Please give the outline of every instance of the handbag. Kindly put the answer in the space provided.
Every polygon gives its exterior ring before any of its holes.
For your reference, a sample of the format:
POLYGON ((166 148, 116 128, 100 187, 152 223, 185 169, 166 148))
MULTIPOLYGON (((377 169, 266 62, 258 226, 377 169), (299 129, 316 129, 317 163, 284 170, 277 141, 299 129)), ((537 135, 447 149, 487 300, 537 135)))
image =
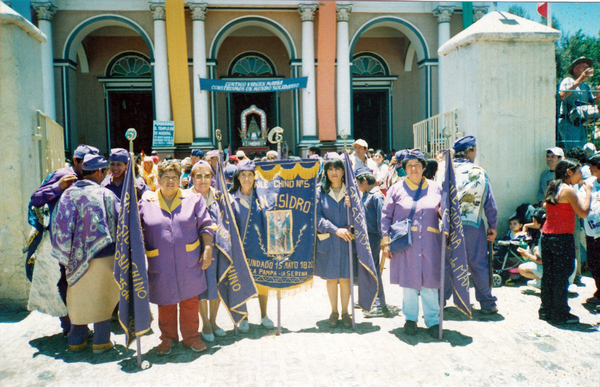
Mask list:
POLYGON ((423 182, 422 180, 413 199, 413 205, 409 216, 405 219, 399 222, 394 223, 390 228, 389 236, 390 240, 389 251, 392 253, 397 253, 407 250, 412 244, 412 235, 411 231, 412 221, 416 208, 416 205, 420 195, 423 182))

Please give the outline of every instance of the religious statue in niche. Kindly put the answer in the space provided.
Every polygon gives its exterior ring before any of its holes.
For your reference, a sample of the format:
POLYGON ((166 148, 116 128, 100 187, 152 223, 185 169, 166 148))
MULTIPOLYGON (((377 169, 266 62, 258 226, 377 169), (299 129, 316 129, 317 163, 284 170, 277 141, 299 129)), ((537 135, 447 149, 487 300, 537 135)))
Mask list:
POLYGON ((240 137, 242 141, 242 146, 247 147, 257 147, 266 146, 267 142, 267 135, 268 131, 266 125, 266 113, 252 104, 249 108, 244 110, 241 114, 241 128, 239 129, 240 137), (260 120, 260 124, 256 121, 257 115, 260 120), (250 122, 248 125, 248 120, 250 117, 250 122))

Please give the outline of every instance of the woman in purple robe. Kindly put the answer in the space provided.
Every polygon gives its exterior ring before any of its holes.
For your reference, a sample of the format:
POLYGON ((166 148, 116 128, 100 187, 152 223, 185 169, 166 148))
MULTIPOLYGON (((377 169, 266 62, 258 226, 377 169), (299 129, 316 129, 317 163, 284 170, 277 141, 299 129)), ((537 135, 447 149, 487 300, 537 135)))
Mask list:
POLYGON ((158 319, 162 342, 157 348, 157 355, 165 355, 170 353, 172 345, 178 341, 177 310, 179 305, 179 326, 183 339, 183 345, 199 353, 208 347, 202 342, 199 330, 199 295, 207 289, 205 271, 212 262, 213 222, 207 209, 205 200, 201 195, 179 190, 181 171, 178 161, 169 160, 161 163, 158 168, 158 179, 161 187, 155 192, 146 192, 140 201, 139 208, 148 263, 149 301, 158 305, 158 319))
MULTIPOLYGON (((200 295, 199 311, 203 326, 201 334, 203 340, 210 342, 214 341, 215 336, 224 337, 227 333, 217 325, 216 320, 218 311, 220 304, 217 287, 218 281, 217 261, 218 249, 213 247, 212 262, 206 271, 207 290, 200 295)), ((204 199, 215 228, 218 223, 222 222, 219 205, 215 199, 215 189, 211 187, 214 174, 210 165, 205 160, 199 160, 192 168, 190 173, 191 181, 193 185, 189 192, 201 194, 204 199)))
POLYGON ((425 322, 432 337, 438 337, 439 321, 439 293, 441 269, 441 235, 439 229, 441 198, 441 189, 435 182, 424 179, 423 174, 426 164, 423 153, 417 149, 409 151, 402 163, 402 168, 407 172, 407 177, 390 188, 383 205, 381 222, 382 234, 382 251, 391 260, 390 269, 390 283, 403 286, 403 312, 406 318, 404 329, 409 336, 417 333, 417 323, 419 312, 419 295, 422 303, 425 322), (415 202, 416 206, 411 225, 412 245, 401 253, 389 253, 390 229, 393 224, 408 218, 415 202))
POLYGON ((352 320, 348 312, 348 306, 350 298, 350 269, 348 255, 348 244, 352 239, 347 216, 345 198, 346 189, 344 177, 344 165, 339 155, 334 152, 329 152, 325 158, 323 185, 317 191, 317 253, 315 259, 315 269, 314 274, 326 280, 327 291, 331 305, 332 311, 328 321, 329 327, 336 327, 340 315, 338 311, 338 292, 341 299, 342 322, 346 328, 352 327, 352 320))
MULTIPOLYGON (((230 192, 232 196, 232 207, 240 235, 243 241, 245 235, 251 206, 256 205, 255 178, 255 165, 253 161, 244 159, 238 165, 238 170, 233 177, 233 183, 230 192)), ((261 314, 261 325, 266 328, 273 328, 274 325, 267 315, 268 291, 261 286, 257 286, 258 290, 258 297, 261 314)), ((241 322, 238 328, 242 332, 249 332, 249 327, 248 318, 246 317, 241 322)))

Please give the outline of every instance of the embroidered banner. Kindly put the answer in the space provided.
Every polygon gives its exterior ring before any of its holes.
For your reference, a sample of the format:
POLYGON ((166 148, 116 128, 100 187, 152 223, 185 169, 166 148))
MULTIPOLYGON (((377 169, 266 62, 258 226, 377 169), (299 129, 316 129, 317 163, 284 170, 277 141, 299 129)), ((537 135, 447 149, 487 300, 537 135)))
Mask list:
POLYGON ((352 164, 347 152, 343 151, 344 159, 346 182, 346 193, 349 197, 351 206, 349 223, 354 227, 355 246, 359 264, 358 267, 358 273, 353 273, 358 279, 359 303, 360 307, 366 311, 370 311, 376 299, 379 284, 368 237, 365 214, 363 205, 361 201, 352 164))
POLYGON ((461 211, 455 177, 454 167, 452 161, 450 150, 444 150, 446 163, 445 177, 442 186, 442 192, 441 209, 443 228, 443 232, 448 235, 447 244, 448 248, 445 255, 446 265, 446 272, 449 268, 450 273, 446 273, 445 277, 451 279, 454 302, 458 309, 468 316, 472 318, 471 312, 469 294, 469 282, 465 241, 461 216, 461 211))
POLYGON ((145 251, 138 207, 138 200, 134 182, 132 164, 129 162, 124 181, 121 199, 121 210, 119 216, 117 229, 114 274, 115 279, 120 289, 119 309, 118 314, 120 323, 126 334, 126 347, 128 348, 137 336, 141 336, 150 330, 151 318, 148 293, 148 284, 145 251))
POLYGON ((257 290, 254 284, 242 246, 242 242, 238 231, 229 196, 227 192, 227 184, 223 176, 222 159, 220 153, 217 168, 215 198, 219 206, 220 212, 217 227, 214 238, 214 245, 218 252, 218 291, 220 298, 227 309, 236 327, 247 315, 246 301, 256 295, 257 290))
POLYGON ((307 81, 307 77, 302 77, 298 78, 291 78, 268 80, 254 80, 250 81, 246 80, 226 80, 206 79, 200 78, 200 89, 203 90, 219 92, 248 93, 255 93, 270 92, 292 90, 302 88, 306 88, 307 81))
POLYGON ((247 258, 257 286, 272 290, 297 290, 312 284, 316 226, 316 186, 319 164, 317 160, 278 160, 256 163, 256 196, 251 199, 257 204, 251 206, 248 223, 243 240, 247 258))

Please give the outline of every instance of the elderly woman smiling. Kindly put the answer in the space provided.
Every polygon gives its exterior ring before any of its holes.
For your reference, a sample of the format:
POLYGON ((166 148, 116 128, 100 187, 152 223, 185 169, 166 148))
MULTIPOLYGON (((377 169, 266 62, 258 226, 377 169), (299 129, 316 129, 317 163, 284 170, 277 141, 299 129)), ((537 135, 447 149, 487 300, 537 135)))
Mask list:
POLYGON ((179 163, 173 160, 161 162, 158 168, 158 175, 160 187, 156 192, 146 192, 140 201, 140 213, 148 262, 149 297, 151 302, 158 305, 158 319, 162 342, 157 348, 157 354, 164 355, 170 353, 172 345, 178 341, 177 318, 177 306, 179 305, 179 324, 183 339, 183 345, 197 352, 203 351, 207 348, 201 339, 199 331, 199 295, 208 288, 204 270, 208 268, 212 259, 213 230, 212 221, 203 196, 187 191, 183 192, 179 189, 181 170, 179 163))
MULTIPOLYGON (((217 267, 217 256, 218 250, 213 248, 212 262, 206 271, 207 290, 199 295, 200 301, 199 312, 203 323, 203 327, 201 335, 204 340, 210 342, 214 341, 215 336, 222 337, 226 335, 225 331, 217 325, 216 320, 220 302, 217 289, 218 276, 217 267)), ((193 185, 190 192, 201 194, 205 200, 207 208, 214 225, 222 223, 220 208, 215 198, 215 189, 210 186, 214 176, 213 171, 209 163, 203 160, 199 160, 193 167, 190 174, 193 185)))
POLYGON ((390 188, 383 205, 381 224, 383 238, 382 243, 383 254, 391 258, 390 273, 390 283, 400 285, 403 289, 403 312, 406 318, 404 329, 409 336, 417 333, 417 323, 419 312, 419 294, 422 300, 425 323, 432 337, 437 337, 439 326, 439 307, 438 290, 440 286, 441 264, 441 237, 439 229, 439 214, 441 202, 441 188, 435 183, 422 178, 426 162, 423 154, 419 149, 409 150, 401 164, 406 173, 407 177, 390 188), (401 252, 389 253, 389 236, 392 225, 410 217, 413 208, 415 208, 412 220, 412 246, 401 252))

